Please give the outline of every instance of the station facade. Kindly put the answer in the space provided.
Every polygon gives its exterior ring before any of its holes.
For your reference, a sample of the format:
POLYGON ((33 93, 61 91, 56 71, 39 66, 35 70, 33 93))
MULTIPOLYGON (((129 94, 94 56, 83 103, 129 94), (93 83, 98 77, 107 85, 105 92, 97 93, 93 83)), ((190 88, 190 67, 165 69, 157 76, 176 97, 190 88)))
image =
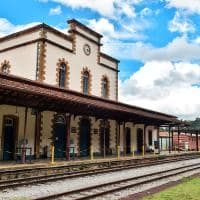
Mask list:
POLYGON ((34 158, 42 158, 49 157, 51 153, 50 148, 55 145, 55 156, 58 158, 65 158, 69 159, 70 153, 74 152, 75 156, 88 156, 92 145, 95 155, 104 156, 116 154, 118 146, 123 155, 130 154, 133 150, 141 153, 143 145, 146 151, 155 150, 155 141, 158 141, 158 131, 160 125, 173 123, 177 121, 177 117, 133 106, 118 102, 118 60, 101 52, 101 40, 102 36, 74 19, 68 21, 69 27, 69 33, 65 34, 45 24, 41 24, 13 34, 0 38, 0 160, 11 160, 16 158, 18 150, 24 145, 32 151, 31 154, 34 158))

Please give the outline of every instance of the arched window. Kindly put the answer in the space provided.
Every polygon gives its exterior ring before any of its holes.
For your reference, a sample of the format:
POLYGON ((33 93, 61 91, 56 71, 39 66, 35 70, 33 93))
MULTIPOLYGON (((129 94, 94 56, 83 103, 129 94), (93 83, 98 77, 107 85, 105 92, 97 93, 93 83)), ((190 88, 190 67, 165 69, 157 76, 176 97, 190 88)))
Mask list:
POLYGON ((9 74, 9 65, 7 64, 3 64, 1 68, 1 73, 5 74, 9 74))
POLYGON ((102 78, 102 88, 101 93, 102 91, 102 97, 107 98, 109 97, 109 81, 107 77, 107 76, 104 75, 102 78))
POLYGON ((86 70, 83 74, 83 93, 85 94, 89 94, 89 72, 87 71, 86 70))
POLYGON ((60 65, 59 74, 59 87, 65 88, 63 87, 65 87, 66 77, 66 64, 65 63, 61 63, 60 65))
POLYGON ((69 82, 69 65, 67 61, 66 62, 65 58, 60 58, 57 63, 56 74, 56 82, 58 87, 64 88, 68 88, 69 82))
POLYGON ((64 124, 65 124, 65 119, 63 115, 58 115, 57 117, 56 115, 55 123, 64 124))
POLYGON ((102 81, 102 96, 105 98, 107 98, 108 94, 108 82, 106 78, 105 77, 102 81))

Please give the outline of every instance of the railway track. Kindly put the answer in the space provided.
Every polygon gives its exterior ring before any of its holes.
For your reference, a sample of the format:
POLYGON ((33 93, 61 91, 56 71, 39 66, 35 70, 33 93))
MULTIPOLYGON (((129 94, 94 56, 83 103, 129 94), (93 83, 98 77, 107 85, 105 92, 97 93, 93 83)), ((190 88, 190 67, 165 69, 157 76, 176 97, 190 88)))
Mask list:
POLYGON ((104 196, 104 195, 113 194, 113 193, 132 188, 140 186, 146 184, 151 183, 165 179, 180 175, 189 172, 200 169, 200 163, 196 163, 198 164, 195 164, 179 167, 173 169, 165 170, 158 172, 137 176, 130 178, 122 179, 117 181, 109 182, 105 183, 82 188, 64 192, 42 197, 35 198, 34 200, 42 200, 57 199, 55 200, 62 199, 66 199, 70 200, 71 199, 80 200, 91 199, 104 196))
POLYGON ((0 190, 17 187, 28 185, 45 183, 50 182, 67 179, 74 178, 82 177, 92 175, 94 175, 106 173, 119 171, 124 170, 132 169, 140 167, 144 167, 156 165, 169 163, 187 160, 200 158, 200 156, 189 156, 187 157, 181 157, 155 161, 147 161, 144 163, 134 164, 136 165, 130 164, 110 167, 106 167, 97 169, 89 170, 85 170, 74 172, 69 172, 54 174, 49 175, 37 176, 22 178, 0 181, 0 190))

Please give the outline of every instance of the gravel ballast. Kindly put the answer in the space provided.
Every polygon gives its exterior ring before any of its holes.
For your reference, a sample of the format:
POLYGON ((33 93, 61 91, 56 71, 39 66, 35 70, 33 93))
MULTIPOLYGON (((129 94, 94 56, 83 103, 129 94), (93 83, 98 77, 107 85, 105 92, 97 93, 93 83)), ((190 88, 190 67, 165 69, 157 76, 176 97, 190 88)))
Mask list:
MULTIPOLYGON (((50 182, 45 184, 40 184, 21 187, 16 188, 12 189, 6 189, 0 192, 0 199, 5 200, 14 198, 19 197, 26 197, 29 199, 52 194, 59 193, 80 188, 96 185, 108 182, 115 181, 138 176, 155 172, 158 172, 175 168, 179 167, 193 164, 200 163, 200 157, 199 159, 195 159, 170 163, 138 168, 136 169, 131 169, 108 173, 88 176, 63 180, 61 181, 50 182)), ((134 192, 130 189, 125 191, 121 191, 116 194, 112 194, 112 199, 118 199, 126 196, 130 194, 144 190, 149 189, 149 187, 155 187, 165 183, 171 181, 170 177, 169 180, 161 180, 154 184, 150 184, 146 186, 139 187, 139 189, 134 189, 134 192)), ((189 176, 197 172, 188 172, 176 177, 171 178, 174 179, 179 179, 185 176, 189 176)), ((111 199, 110 195, 106 196, 105 195, 105 199, 111 199)))

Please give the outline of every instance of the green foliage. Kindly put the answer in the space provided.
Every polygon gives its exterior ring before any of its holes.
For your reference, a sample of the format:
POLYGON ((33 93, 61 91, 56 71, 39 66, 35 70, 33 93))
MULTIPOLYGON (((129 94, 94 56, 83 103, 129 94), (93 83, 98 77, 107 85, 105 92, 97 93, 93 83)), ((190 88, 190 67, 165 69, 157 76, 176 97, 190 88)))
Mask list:
POLYGON ((185 178, 182 183, 176 186, 165 190, 161 192, 144 198, 143 200, 200 200, 200 178, 195 178, 191 179, 189 178, 185 178))

